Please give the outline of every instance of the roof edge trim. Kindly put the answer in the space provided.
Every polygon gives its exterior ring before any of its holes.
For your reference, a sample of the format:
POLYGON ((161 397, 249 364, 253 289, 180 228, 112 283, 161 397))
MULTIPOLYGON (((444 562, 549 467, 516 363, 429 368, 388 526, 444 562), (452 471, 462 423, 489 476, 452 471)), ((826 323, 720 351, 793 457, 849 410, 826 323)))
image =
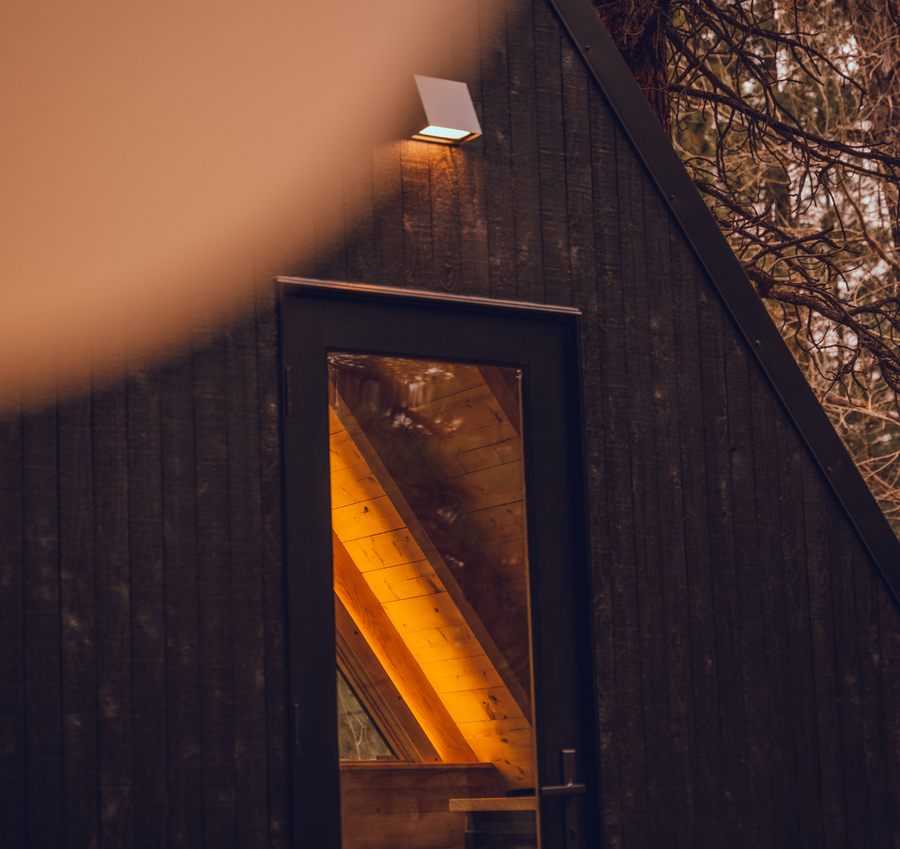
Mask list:
POLYGON ((477 309, 502 309, 540 314, 550 317, 580 317, 582 313, 581 309, 566 306, 519 301, 512 301, 481 297, 413 289, 403 289, 365 284, 336 281, 327 281, 278 275, 276 282, 286 293, 297 292, 315 292, 334 297, 374 297, 381 300, 388 298, 403 301, 417 301, 436 304, 453 304, 464 308, 477 309))
POLYGON ((898 603, 900 603, 900 542, 801 371, 738 260, 669 141, 624 60, 588 0, 549 0, 676 221, 809 449, 898 603))

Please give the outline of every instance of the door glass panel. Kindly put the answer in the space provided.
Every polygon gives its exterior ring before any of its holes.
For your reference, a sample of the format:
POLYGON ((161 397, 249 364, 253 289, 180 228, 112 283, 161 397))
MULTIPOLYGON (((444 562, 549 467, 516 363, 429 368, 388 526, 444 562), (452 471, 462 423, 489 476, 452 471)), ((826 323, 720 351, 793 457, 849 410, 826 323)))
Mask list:
POLYGON ((340 760, 387 761, 396 761, 395 756, 341 671, 338 668, 337 685, 338 720, 340 760))
POLYGON ((342 832, 346 849, 439 849, 443 847, 537 847, 528 566, 521 418, 521 376, 515 369, 338 352, 329 355, 331 482, 337 660, 340 685, 342 832))

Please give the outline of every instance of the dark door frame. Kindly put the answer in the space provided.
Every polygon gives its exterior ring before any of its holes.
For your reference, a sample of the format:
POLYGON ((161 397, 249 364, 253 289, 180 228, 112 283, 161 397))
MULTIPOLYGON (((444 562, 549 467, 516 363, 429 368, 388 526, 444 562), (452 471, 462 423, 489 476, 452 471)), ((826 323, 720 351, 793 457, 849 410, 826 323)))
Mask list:
POLYGON ((514 367, 523 369, 523 413, 532 612, 537 761, 541 801, 541 830, 544 849, 599 846, 600 804, 590 606, 590 579, 586 523, 577 310, 345 284, 280 278, 285 534, 293 828, 293 845, 340 849, 340 818, 329 473, 327 352, 337 350, 514 367), (584 806, 563 788, 574 779, 560 752, 577 749, 577 783, 585 785, 584 806), (578 823, 574 841, 570 828, 578 823))

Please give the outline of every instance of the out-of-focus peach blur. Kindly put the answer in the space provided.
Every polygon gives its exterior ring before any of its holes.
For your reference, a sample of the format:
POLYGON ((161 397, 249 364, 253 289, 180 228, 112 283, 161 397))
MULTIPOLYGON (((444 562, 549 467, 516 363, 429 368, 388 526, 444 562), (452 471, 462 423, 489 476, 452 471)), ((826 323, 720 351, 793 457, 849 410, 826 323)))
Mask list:
POLYGON ((311 210, 332 185, 346 144, 358 143, 358 128, 377 123, 385 130, 404 107, 405 87, 399 84, 439 37, 453 6, 443 0, 326 0, 243 0, 168 0, 139 4, 91 0, 35 0, 5 5, 0 26, 0 234, 0 409, 34 398, 53 385, 64 395, 71 378, 90 362, 95 381, 124 347, 151 360, 177 349, 197 312, 225 321, 239 311, 252 294, 252 253, 284 237, 285 212, 302 205, 311 210))

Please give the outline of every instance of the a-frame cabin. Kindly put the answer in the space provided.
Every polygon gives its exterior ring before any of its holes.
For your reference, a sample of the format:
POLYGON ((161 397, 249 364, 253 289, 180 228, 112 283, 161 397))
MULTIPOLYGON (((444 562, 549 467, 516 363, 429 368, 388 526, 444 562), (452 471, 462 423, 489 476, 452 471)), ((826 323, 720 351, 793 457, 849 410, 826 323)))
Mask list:
MULTIPOLYGON (((900 846, 900 623, 897 543, 585 0, 510 1, 500 27, 479 26, 478 0, 462 0, 424 75, 467 82, 485 135, 459 148, 405 140, 349 163, 343 179, 372 198, 361 219, 305 266, 291 265, 290 255, 255 255, 256 313, 225 333, 196 321, 191 354, 160 369, 124 374, 120 386, 91 393, 88 373, 78 399, 0 421, 0 842, 5 847, 337 847, 344 813, 344 846, 403 849, 499 846, 717 847, 900 846), (332 368, 307 369, 303 344, 321 326, 341 342, 328 342, 332 368), (402 452, 391 448, 372 408, 406 424, 402 452), (580 750, 569 773, 546 754, 577 732, 580 750), (438 353, 398 392, 400 375, 432 339, 438 353), (346 732, 339 766, 337 698, 346 732), (538 613, 529 639, 529 595, 538 613), (327 688, 305 688, 319 674, 327 688)), ((341 185, 331 207, 310 213, 337 223, 346 217, 341 185)))

